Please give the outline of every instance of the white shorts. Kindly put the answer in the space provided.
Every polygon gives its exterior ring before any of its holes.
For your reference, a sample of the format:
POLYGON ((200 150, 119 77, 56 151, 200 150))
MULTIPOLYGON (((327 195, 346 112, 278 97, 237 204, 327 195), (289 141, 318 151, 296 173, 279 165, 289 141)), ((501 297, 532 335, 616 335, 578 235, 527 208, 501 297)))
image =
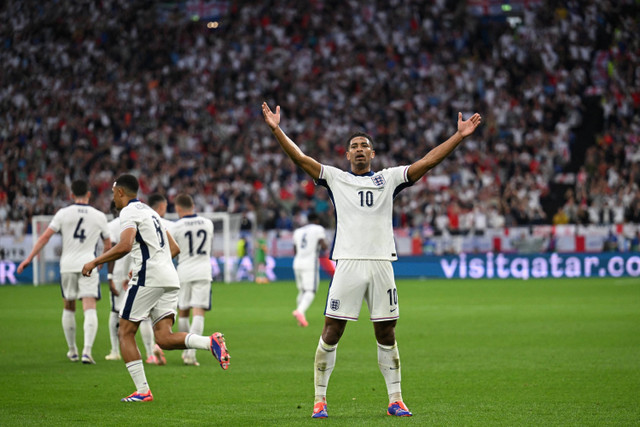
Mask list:
POLYGON ((93 275, 87 277, 82 275, 79 271, 78 273, 61 273, 61 290, 63 299, 71 301, 88 297, 94 298, 98 300, 101 298, 100 287, 100 281, 99 276, 96 271, 93 275))
POLYGON ((139 322, 149 317, 154 324, 163 318, 171 316, 175 319, 176 309, 178 298, 178 288, 149 287, 133 285, 126 290, 124 304, 120 312, 120 317, 133 322, 139 322))
POLYGON ((125 280, 128 281, 128 278, 124 276, 119 277, 115 274, 113 277, 113 282, 115 286, 119 293, 119 295, 115 296, 110 291, 111 303, 111 311, 116 312, 114 313, 119 313, 121 309, 124 302, 125 294, 123 287, 123 283, 125 280))
POLYGON ((316 292, 319 281, 319 271, 317 267, 312 268, 298 269, 294 268, 295 279, 296 281, 296 285, 299 291, 316 292))
POLYGON ((338 260, 335 273, 330 285, 325 310, 325 316, 338 319, 357 320, 364 299, 366 301, 370 314, 370 319, 375 322, 393 320, 399 317, 398 301, 393 269, 391 262, 384 260, 338 260))
POLYGON ((179 309, 184 310, 191 308, 201 308, 205 310, 211 310, 211 282, 207 280, 203 280, 201 281, 194 281, 182 283, 180 285, 178 304, 179 309))

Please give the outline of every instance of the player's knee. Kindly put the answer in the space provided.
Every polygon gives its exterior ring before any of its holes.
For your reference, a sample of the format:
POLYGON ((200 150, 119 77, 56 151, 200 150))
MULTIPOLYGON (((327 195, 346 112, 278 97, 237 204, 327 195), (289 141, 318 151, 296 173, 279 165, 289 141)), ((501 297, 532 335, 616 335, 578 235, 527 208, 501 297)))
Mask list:
POLYGON ((383 345, 393 345, 395 342, 395 325, 390 325, 386 327, 375 327, 375 334, 377 342, 383 345))

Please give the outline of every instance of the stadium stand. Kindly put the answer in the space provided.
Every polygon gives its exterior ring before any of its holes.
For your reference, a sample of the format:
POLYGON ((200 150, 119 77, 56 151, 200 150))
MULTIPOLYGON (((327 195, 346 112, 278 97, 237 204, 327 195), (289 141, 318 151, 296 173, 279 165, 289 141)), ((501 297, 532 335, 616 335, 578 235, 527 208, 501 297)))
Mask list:
POLYGON ((454 233, 513 225, 549 224, 560 207, 571 224, 615 224, 640 221, 640 7, 635 0, 509 2, 521 11, 490 10, 493 1, 410 1, 161 2, 113 0, 43 2, 28 0, 0 5, 0 63, 0 218, 3 233, 28 233, 32 215, 51 214, 67 203, 66 188, 73 179, 89 179, 99 209, 108 212, 111 183, 118 174, 131 171, 141 177, 142 195, 160 191, 171 198, 183 190, 194 196, 198 211, 248 212, 262 230, 284 223, 295 229, 313 209, 330 220, 332 207, 323 189, 317 189, 283 156, 261 119, 260 102, 280 103, 289 134, 311 155, 329 164, 346 166, 343 147, 352 130, 365 130, 376 138, 376 168, 411 162, 452 132, 457 111, 483 113, 483 128, 419 183, 401 193, 395 203, 395 226, 454 233))

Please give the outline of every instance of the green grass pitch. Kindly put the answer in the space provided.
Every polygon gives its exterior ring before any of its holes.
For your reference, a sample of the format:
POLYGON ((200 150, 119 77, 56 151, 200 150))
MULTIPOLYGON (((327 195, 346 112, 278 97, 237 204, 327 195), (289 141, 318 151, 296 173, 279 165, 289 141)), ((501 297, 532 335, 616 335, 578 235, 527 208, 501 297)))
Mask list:
MULTIPOLYGON (((118 400, 135 390, 123 363, 103 360, 110 347, 107 329, 108 297, 98 302, 99 330, 93 352, 97 365, 72 364, 65 359, 66 347, 61 327, 62 303, 58 286, 0 286, 0 425, 216 425, 223 426, 376 425, 526 425, 625 426, 640 425, 640 280, 628 278, 553 280, 398 280, 401 315, 397 330, 402 366, 404 400, 415 416, 397 420, 386 415, 387 391, 377 365, 375 341, 366 306, 361 313, 361 321, 349 324, 338 349, 336 366, 328 386, 328 420, 312 420, 314 354, 322 324, 327 282, 323 282, 308 315, 310 327, 299 328, 291 315, 297 290, 291 281, 261 285, 246 283, 213 286, 213 311, 206 316, 205 333, 224 332, 232 358, 230 370, 223 372, 208 352, 198 352, 201 367, 183 367, 179 351, 167 352, 168 366, 146 366, 147 378, 156 399, 151 403, 125 404, 118 400)), ((82 316, 78 312, 78 346, 82 346, 82 316)))

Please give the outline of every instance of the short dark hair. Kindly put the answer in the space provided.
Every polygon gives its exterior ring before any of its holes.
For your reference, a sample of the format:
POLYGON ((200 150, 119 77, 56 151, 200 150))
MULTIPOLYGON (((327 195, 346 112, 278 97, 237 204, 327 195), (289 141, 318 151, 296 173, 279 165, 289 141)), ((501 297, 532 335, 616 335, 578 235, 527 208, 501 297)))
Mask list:
POLYGON ((181 193, 176 196, 175 201, 175 205, 185 209, 191 209, 194 207, 194 203, 192 197, 189 195, 185 193, 181 193))
POLYGON ((126 192, 133 195, 137 195, 139 187, 139 183, 137 178, 133 175, 129 174, 124 174, 119 177, 115 180, 114 186, 123 188, 126 192))
POLYGON ((369 142, 372 148, 373 148, 374 144, 373 138, 368 134, 362 131, 359 131, 354 133, 348 138, 347 143, 347 150, 350 146, 350 144, 353 139, 357 137, 365 137, 369 142))
POLYGON ((85 196, 89 191, 89 187, 87 182, 83 180, 76 180, 72 182, 71 187, 72 192, 74 196, 79 197, 85 196))
POLYGON ((310 212, 307 216, 307 218, 310 223, 314 223, 318 221, 319 219, 319 215, 314 212, 310 212))
POLYGON ((159 203, 166 202, 167 202, 166 198, 162 195, 158 193, 154 193, 149 196, 148 201, 148 205, 152 208, 153 208, 157 207, 159 203))

